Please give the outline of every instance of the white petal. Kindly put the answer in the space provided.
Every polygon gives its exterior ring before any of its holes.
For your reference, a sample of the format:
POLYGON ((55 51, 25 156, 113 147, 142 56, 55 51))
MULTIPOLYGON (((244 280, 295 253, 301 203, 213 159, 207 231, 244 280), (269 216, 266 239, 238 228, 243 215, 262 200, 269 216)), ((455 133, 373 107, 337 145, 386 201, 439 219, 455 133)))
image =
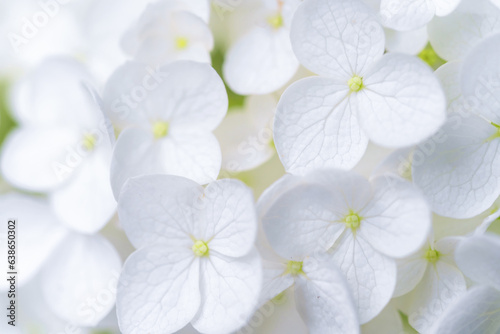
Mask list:
POLYGON ((487 0, 462 0, 462 4, 454 12, 447 16, 436 18, 428 24, 428 29, 429 39, 435 51, 442 58, 449 61, 463 58, 476 44, 486 37, 494 34, 500 31, 500 10, 494 6, 487 0))
POLYGON ((70 177, 82 161, 82 156, 76 152, 77 144, 79 139, 77 133, 70 128, 60 128, 27 126, 13 131, 7 138, 2 151, 1 162, 2 173, 6 180, 18 188, 34 191, 46 191, 55 188, 63 183, 63 181, 70 177))
POLYGON ((237 257, 246 255, 253 247, 257 232, 257 220, 252 192, 245 184, 238 180, 228 179, 221 179, 210 184, 205 188, 202 199, 197 204, 196 209, 201 211, 199 216, 195 216, 195 221, 204 223, 200 235, 194 235, 197 239, 210 240, 209 245, 209 249, 227 256, 237 257))
POLYGON ((430 334, 497 334, 500 327, 500 317, 498 317, 498 309, 500 309, 500 292, 487 286, 477 286, 472 288, 455 303, 449 307, 432 328, 430 334))
POLYGON ((312 0, 303 2, 295 13, 291 29, 291 38, 294 51, 300 62, 308 69, 318 74, 335 78, 345 83, 354 75, 362 75, 367 68, 378 58, 383 54, 385 43, 384 32, 372 10, 360 1, 341 0, 335 1, 312 0))
POLYGON ((193 246, 190 237, 195 231, 195 222, 193 214, 197 199, 203 197, 203 188, 191 180, 176 176, 158 175, 151 175, 133 178, 129 180, 124 187, 120 195, 118 209, 121 224, 133 245, 138 248, 157 243, 189 247, 193 246))
POLYGON ((380 164, 373 169, 371 176, 372 179, 381 176, 389 176, 400 177, 407 180, 411 181, 411 162, 412 154, 414 151, 414 147, 408 147, 396 150, 385 158, 380 164))
MULTIPOLYGON (((16 247, 18 254, 16 271, 23 273, 18 276, 19 280, 18 285, 20 287, 29 280, 47 263, 47 259, 64 237, 67 232, 50 210, 49 205, 43 199, 17 194, 9 194, 0 196, 0 217, 4 223, 3 227, 0 233, 0 249, 4 255, 1 262, 2 268, 7 268, 7 247, 8 235, 7 222, 12 219, 16 220, 16 247)), ((0 290, 4 290, 8 287, 8 283, 5 279, 0 281, 0 290)))
POLYGON ((447 308, 455 302, 458 297, 466 291, 466 285, 465 280, 461 272, 455 267, 441 261, 439 261, 434 265, 429 265, 424 276, 411 295, 411 303, 408 312, 409 323, 420 333, 427 333, 434 323, 447 308))
POLYGON ((72 59, 61 57, 47 58, 14 88, 12 95, 12 107, 14 114, 18 120, 25 124, 50 125, 75 124, 89 126, 94 126, 98 123, 100 116, 99 110, 93 104, 82 83, 93 84, 92 79, 84 66, 72 59))
POLYGON ((253 95, 246 99, 244 110, 232 110, 214 132, 221 146, 222 156, 222 169, 229 172, 238 172, 252 169, 261 165, 267 161, 273 156, 275 151, 271 145, 273 138, 272 127, 277 101, 272 95, 253 95))
POLYGON ((205 134, 183 133, 179 131, 166 137, 155 140, 152 134, 140 128, 130 128, 122 132, 115 146, 111 166, 111 183, 115 197, 118 197, 120 190, 127 179, 136 176, 158 174, 170 174, 189 178, 201 184, 205 184, 216 179, 221 165, 221 151, 215 136, 210 133, 205 134))
POLYGON ((397 261, 397 282, 393 297, 398 297, 406 294, 414 289, 421 280, 425 273, 428 265, 428 263, 423 257, 422 251, 417 253, 407 258, 403 259, 397 261))
POLYGON ((242 95, 259 94, 266 94, 274 91, 280 88, 291 79, 297 70, 299 64, 292 50, 289 33, 286 28, 282 28, 275 30, 270 27, 255 27, 235 43, 227 52, 223 69, 225 78, 230 88, 237 93, 242 95))
POLYGON ((263 275, 262 290, 260 294, 259 301, 259 305, 262 305, 286 290, 287 289, 294 284, 295 281, 292 275, 285 274, 287 268, 286 264, 277 262, 263 261, 263 275))
POLYGON ((479 283, 492 286, 498 290, 500 290, 500 240, 499 236, 486 234, 481 236, 475 236, 464 240, 458 247, 456 251, 455 257, 457 264, 466 276, 479 283))
POLYGON ((70 234, 62 243, 51 258, 49 266, 45 267, 42 276, 42 289, 45 299, 52 311, 65 320, 80 326, 94 326, 102 320, 111 310, 115 304, 116 287, 121 266, 120 257, 112 245, 100 235, 86 236, 78 234, 70 234))
POLYGON ((449 108, 454 104, 458 103, 458 100, 461 98, 462 92, 460 85, 461 83, 461 76, 460 76, 463 65, 461 61, 452 61, 446 63, 438 68, 435 72, 435 74, 440 81, 447 99, 448 106, 449 108))
POLYGON ((116 204, 109 180, 109 162, 112 149, 103 147, 92 153, 92 156, 87 157, 74 177, 62 187, 51 193, 50 200, 55 212, 63 223, 75 230, 84 233, 94 233, 101 229, 111 218, 115 214, 116 204))
POLYGON ((303 270, 306 276, 300 275, 297 277, 295 285, 295 299, 298 310, 302 318, 308 327, 310 334, 337 333, 350 333, 355 334, 359 333, 359 325, 356 307, 352 298, 347 282, 341 272, 333 265, 328 262, 326 263, 311 259, 306 259, 303 263, 303 270))
POLYGON ((391 147, 401 147, 416 144, 435 133, 444 122, 446 115, 446 102, 444 94, 439 82, 430 68, 419 59, 407 55, 395 54, 387 54, 370 69, 363 81, 365 87, 356 96, 358 112, 361 126, 371 140, 380 145, 391 147))
POLYGON ((362 218, 359 230, 359 235, 369 242, 374 248, 390 257, 401 258, 408 256, 422 247, 427 238, 431 228, 432 220, 430 209, 422 193, 408 181, 387 176, 378 178, 373 181, 374 193, 372 200, 359 214, 362 218))
POLYGON ((244 326, 251 316, 257 305, 262 282, 262 265, 257 251, 255 249, 243 258, 231 258, 213 254, 207 259, 201 263, 201 279, 200 283, 202 306, 192 322, 193 327, 200 332, 209 334, 228 333, 236 330, 244 326))
POLYGON ((351 100, 347 86, 338 84, 333 80, 325 78, 315 77, 304 79, 290 86, 281 97, 275 118, 274 129, 274 138, 277 151, 283 164, 288 172, 302 174, 311 169, 326 167, 334 167, 349 169, 357 164, 365 152, 368 142, 366 135, 361 131, 356 112, 352 109, 351 100))
POLYGON ((428 38, 427 31, 425 27, 415 30, 407 31, 403 32, 387 28, 385 29, 386 37, 386 47, 387 51, 392 52, 397 52, 412 55, 416 55, 424 49, 428 42, 428 38))
POLYGON ((121 332, 128 334, 157 333, 173 333, 181 329, 191 321, 200 307, 199 266, 199 261, 195 259, 191 249, 171 248, 162 246, 148 246, 132 254, 127 260, 120 276, 117 294, 117 314, 121 332))
POLYGON ((488 120, 500 124, 500 86, 499 82, 500 78, 500 69, 498 65, 498 60, 500 56, 500 35, 496 35, 486 39, 476 46, 468 55, 464 60, 461 75, 462 90, 465 100, 476 109, 478 114, 484 117, 488 120))
POLYGON ((436 15, 439 16, 444 16, 448 15, 456 9, 459 4, 460 4, 461 0, 434 0, 434 2, 436 6, 436 15))
POLYGON ((500 173, 500 158, 497 153, 499 149, 499 139, 487 141, 490 136, 496 133, 496 128, 481 118, 474 116, 463 118, 456 115, 450 117, 443 129, 443 134, 440 141, 435 142, 431 138, 426 145, 431 148, 426 155, 417 161, 414 156, 412 168, 413 179, 417 186, 421 188, 432 205, 433 211, 440 215, 457 218, 468 218, 476 215, 487 209, 496 199, 500 193, 500 173))
POLYGON ((478 235, 484 234, 488 229, 494 221, 495 222, 499 217, 500 219, 500 210, 496 209, 495 210, 495 211, 486 217, 484 219, 479 226, 475 229, 474 233, 478 235))
POLYGON ((330 252, 334 261, 342 271, 346 277, 352 292, 356 304, 358 308, 360 323, 363 324, 369 321, 379 314, 389 301, 393 293, 396 282, 396 266, 395 261, 379 253, 368 243, 360 236, 355 236, 349 231, 345 231, 341 237, 337 241, 330 252))
POLYGON ((433 0, 382 0, 380 7, 380 14, 382 22, 385 26, 396 30, 403 31, 415 30, 424 26, 433 18, 436 12, 436 6, 433 0))

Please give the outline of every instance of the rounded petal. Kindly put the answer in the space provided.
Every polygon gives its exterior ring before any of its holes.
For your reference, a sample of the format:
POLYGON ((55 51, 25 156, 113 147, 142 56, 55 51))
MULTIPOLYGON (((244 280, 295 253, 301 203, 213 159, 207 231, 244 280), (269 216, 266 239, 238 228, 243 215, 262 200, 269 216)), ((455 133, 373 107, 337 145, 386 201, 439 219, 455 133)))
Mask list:
POLYGON ((99 235, 87 236, 79 234, 70 234, 61 244, 50 259, 50 265, 44 268, 42 275, 42 291, 50 309, 61 318, 73 324, 84 326, 96 326, 111 310, 115 304, 116 285, 121 268, 121 260, 119 255, 112 245, 106 239, 99 235))
POLYGON ((415 252, 421 248, 427 239, 432 225, 432 214, 425 198, 419 189, 409 182, 397 177, 386 176, 377 178, 372 182, 374 190, 373 197, 368 205, 361 211, 360 216, 362 217, 358 233, 378 251, 390 257, 403 258, 415 252))
POLYGON ((12 109, 16 118, 23 124, 43 125, 62 125, 73 124, 89 126, 94 126, 98 123, 101 116, 100 112, 95 106, 88 93, 84 88, 83 84, 92 84, 93 80, 84 66, 71 58, 53 57, 45 60, 15 86, 11 97, 12 109))
POLYGON ((428 42, 427 30, 425 27, 414 30, 408 31, 403 32, 387 28, 385 29, 386 37, 386 47, 387 51, 392 52, 397 52, 412 55, 416 55, 424 49, 428 42))
POLYGON ((445 310, 456 301, 458 297, 466 292, 466 282, 461 272, 456 267, 440 261, 434 265, 429 265, 424 276, 418 285, 412 293, 410 305, 408 312, 409 323, 420 333, 427 333, 445 310))
POLYGON ((232 332, 244 326, 251 316, 257 305, 262 282, 262 265, 257 251, 253 250, 246 256, 239 258, 232 258, 213 254, 206 261, 202 261, 200 271, 201 279, 200 283, 202 306, 192 322, 193 327, 200 332, 209 334, 224 333, 232 332))
POLYGON ((450 118, 442 129, 443 135, 437 140, 431 139, 421 146, 428 148, 417 157, 414 153, 412 167, 413 179, 416 185, 421 188, 437 214, 444 216, 456 218, 470 218, 482 212, 492 205, 500 193, 500 155, 498 154, 500 141, 498 139, 488 140, 489 137, 496 134, 497 129, 483 119, 476 116, 470 116, 465 118, 455 115, 450 118))
POLYGON ((452 305, 445 311, 429 332, 432 334, 497 334, 500 327, 500 317, 498 317, 498 309, 500 309, 500 292, 488 286, 477 286, 472 288, 463 295, 452 305))
POLYGON ((347 169, 354 167, 362 157, 368 144, 368 139, 359 126, 357 114, 352 108, 350 95, 347 86, 338 84, 333 80, 325 78, 315 77, 300 80, 289 87, 282 96, 279 102, 274 124, 274 141, 281 160, 287 171, 292 173, 303 174, 309 170, 317 168, 333 167, 347 169))
POLYGON ((486 234, 479 236, 475 236, 464 240, 457 248, 455 255, 456 262, 464 274, 476 282, 494 287, 498 290, 500 290, 500 237, 493 235, 486 234))
POLYGON ((435 72, 435 74, 439 80, 446 96, 449 110, 453 105, 458 103, 462 96, 461 83, 461 79, 460 75, 463 66, 462 61, 454 61, 448 62, 438 68, 435 72))
POLYGON ((454 11, 457 7, 460 4, 461 0, 434 0, 434 1, 436 8, 436 15, 439 16, 444 16, 448 15, 454 11))
POLYGON ((414 289, 422 279, 427 270, 428 262, 424 258, 422 253, 418 251, 418 253, 414 255, 407 258, 403 259, 397 261, 397 282, 393 297, 395 298, 406 294, 414 289))
POLYGON ((259 301, 259 306, 264 304, 286 290, 287 289, 294 284, 295 281, 293 276, 285 273, 287 269, 287 265, 283 263, 263 261, 263 277, 262 290, 260 294, 259 301))
POLYGON ((345 231, 332 248, 330 252, 335 263, 341 270, 346 277, 352 292, 358 311, 360 323, 363 324, 369 321, 379 314, 388 303, 392 296, 396 283, 396 266, 395 261, 379 253, 367 242, 361 236, 355 236, 349 231, 345 231))
POLYGON ((361 1, 342 0, 332 1, 313 0, 303 2, 297 10, 292 21, 291 32, 292 47, 298 59, 306 68, 318 74, 338 79, 343 83, 348 81, 354 75, 362 75, 371 64, 384 53, 385 41, 384 32, 377 20, 375 13, 361 1))
POLYGON ((257 232, 257 220, 252 191, 243 183, 238 180, 226 179, 222 179, 209 184, 204 191, 203 197, 197 204, 196 209, 201 210, 200 215, 195 217, 196 221, 201 222, 206 222, 202 228, 201 236, 195 235, 198 239, 200 237, 204 240, 210 240, 209 245, 210 250, 228 256, 237 257, 246 255, 253 247, 257 232))
POLYGON ((195 259, 191 249, 179 248, 170 248, 163 246, 148 246, 135 252, 127 259, 119 279, 116 304, 118 320, 121 332, 129 334, 156 333, 175 333, 186 325, 194 318, 200 307, 200 266, 199 261, 195 259))
POLYGON ((434 0, 382 0, 380 6, 380 15, 382 23, 389 28, 401 31, 408 31, 417 29, 425 26, 434 16, 436 12, 436 5, 434 0))
POLYGON ((293 53, 288 30, 285 28, 275 30, 270 27, 262 27, 258 26, 253 29, 236 42, 227 52, 223 69, 225 79, 230 88, 237 93, 242 95, 261 94, 266 94, 277 90, 287 83, 293 76, 297 70, 299 65, 298 61, 293 53))
POLYGON ((326 263, 309 258, 303 261, 303 270, 306 275, 299 275, 296 280, 295 287, 295 299, 298 311, 308 328, 310 334, 337 333, 349 333, 356 334, 360 332, 357 311, 347 283, 342 273, 330 261, 326 263))
POLYGON ((221 153, 219 145, 215 136, 211 134, 180 133, 168 135, 167 137, 155 140, 152 134, 140 128, 128 128, 121 134, 116 143, 113 154, 111 165, 111 183, 115 197, 118 198, 121 189, 126 180, 136 176, 158 174, 167 174, 187 177, 201 184, 205 184, 216 179, 219 173, 221 164, 221 153))
POLYGON ((203 187, 191 180, 182 177, 163 175, 150 175, 132 178, 125 185, 120 195, 118 207, 120 222, 132 244, 137 248, 157 243, 190 247, 193 245, 190 237, 195 231, 194 209, 197 199, 203 196, 203 187))
MULTIPOLYGON (((38 273, 39 269, 45 265, 50 255, 56 248, 67 233, 66 229, 60 224, 56 216, 52 213, 48 204, 45 200, 39 198, 13 193, 0 196, 0 217, 4 223, 2 230, 0 232, 0 249, 2 253, 7 255, 8 248, 7 244, 8 238, 7 222, 12 219, 16 219, 17 248, 18 256, 17 271, 22 272, 19 276, 18 287, 22 286, 38 273)), ((8 289, 8 283, 5 279, 0 281, 0 290, 4 291, 8 289)), ((1 262, 2 268, 7 268, 7 256, 3 256, 1 262)))
POLYGON ((74 171, 82 161, 82 156, 75 151, 79 139, 76 132, 69 128, 46 128, 31 126, 26 126, 13 131, 7 138, 3 146, 1 160, 1 168, 2 174, 8 182, 16 187, 32 191, 39 192, 50 190, 59 186, 68 178, 72 175, 74 171))
POLYGON ((496 124, 500 124, 500 69, 498 65, 498 60, 500 57, 500 33, 484 40, 473 49, 464 60, 461 75, 461 87, 464 98, 470 106, 472 104, 479 115, 496 124))
POLYGON ((100 230, 111 218, 114 214, 116 209, 116 204, 109 180, 109 158, 111 154, 111 149, 107 147, 91 153, 93 156, 86 158, 81 167, 70 181, 50 194, 50 200, 55 212, 62 222, 74 230, 84 233, 92 234, 100 230))
POLYGON ((373 66, 367 74, 363 82, 365 86, 356 96, 358 115, 361 126, 371 140, 377 144, 389 147, 402 147, 416 144, 429 137, 437 131, 444 122, 446 117, 446 100, 439 82, 429 67, 420 60, 415 57, 399 54, 387 54, 373 66))
POLYGON ((500 31, 500 10, 493 5, 487 0, 462 0, 461 4, 454 12, 447 16, 436 18, 428 24, 428 29, 429 39, 433 48, 440 57, 448 61, 462 59, 475 45, 488 36, 492 35, 500 31))

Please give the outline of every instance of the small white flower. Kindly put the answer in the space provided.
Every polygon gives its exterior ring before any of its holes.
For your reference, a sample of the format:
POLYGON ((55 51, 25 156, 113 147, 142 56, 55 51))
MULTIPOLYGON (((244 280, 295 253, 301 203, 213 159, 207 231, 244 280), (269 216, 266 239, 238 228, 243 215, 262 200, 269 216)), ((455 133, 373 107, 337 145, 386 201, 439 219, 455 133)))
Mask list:
MULTIPOLYGON (((121 268, 121 258, 110 242, 98 234, 84 234, 74 230, 69 230, 52 210, 46 200, 38 198, 32 198, 25 195, 10 194, 0 197, 0 218, 4 221, 17 217, 17 240, 19 283, 20 288, 35 279, 39 279, 40 288, 44 301, 52 312, 65 321, 78 326, 95 326, 114 308, 117 278, 121 268)), ((2 247, 1 251, 7 255, 6 238, 2 230, 1 241, 2 247)), ((3 280, 0 289, 7 289, 7 282, 3 280)), ((3 267, 7 268, 6 257, 2 261, 3 267)))
POLYGON ((149 174, 171 174, 187 177, 204 184, 216 179, 221 167, 221 153, 219 144, 212 132, 219 124, 226 114, 228 103, 226 91, 223 83, 211 65, 188 61, 178 61, 162 67, 154 69, 136 62, 130 62, 117 69, 108 82, 103 97, 105 110, 114 124, 123 129, 116 143, 111 163, 111 183, 116 199, 124 182, 130 177, 149 174))
POLYGON ((135 60, 153 65, 159 65, 178 60, 190 60, 210 63, 210 53, 214 43, 212 34, 207 24, 198 14, 208 19, 208 15, 204 14, 205 9, 208 13, 208 0, 202 0, 191 2, 173 0, 165 0, 148 5, 138 22, 123 36, 122 44, 126 52, 133 56, 135 60), (194 8, 186 4, 191 3, 194 8))
POLYGON ((177 176, 157 175, 133 178, 126 183, 119 200, 119 214, 121 222, 132 244, 139 249, 128 258, 119 280, 117 310, 120 327, 123 333, 143 333, 160 334, 176 332, 191 322, 194 328, 203 333, 229 333, 243 326, 256 308, 261 285, 262 273, 260 258, 254 247, 257 225, 252 192, 239 181, 225 179, 209 184, 205 189, 193 181, 177 176))
POLYGON ((456 9, 461 0, 381 0, 380 7, 380 14, 382 22, 385 26, 396 30, 405 31, 413 30, 424 27, 428 23, 430 22, 435 15, 440 17, 448 15, 456 9))
POLYGON ((12 108, 14 115, 20 126, 9 135, 3 147, 1 159, 1 170, 6 180, 16 187, 33 192, 47 192, 55 211, 62 221, 72 228, 85 233, 93 233, 102 228, 114 214, 116 206, 109 183, 109 172, 112 148, 108 130, 109 125, 96 103, 82 85, 93 81, 84 67, 72 60, 64 58, 50 58, 42 63, 13 89, 12 108))
POLYGON ((450 307, 446 311, 432 328, 430 334, 496 334, 500 326, 499 310, 500 306, 500 238, 496 235, 486 234, 479 236, 474 236, 463 241, 457 248, 455 256, 457 264, 464 274, 478 284, 470 289, 450 307))
POLYGON ((277 90, 287 83, 293 76, 297 70, 299 65, 291 47, 289 25, 295 9, 301 1, 297 0, 264 0, 259 3, 260 7, 256 14, 256 23, 231 46, 227 52, 223 70, 225 79, 232 90, 241 95, 266 94, 277 90))
POLYGON ((480 41, 496 33, 500 32, 500 9, 495 7, 487 0, 462 0, 460 6, 452 13, 446 17, 436 18, 428 24, 428 29, 429 39, 434 49, 439 56, 444 59, 450 61, 464 58, 480 41))
POLYGON ((271 95, 248 96, 242 110, 231 110, 219 126, 214 132, 221 146, 222 156, 222 170, 233 173, 252 169, 261 165, 267 161, 274 155, 275 151, 272 145, 273 134, 272 133, 272 127, 277 100, 271 95))
POLYGON ((317 171, 302 177, 288 175, 281 179, 264 194, 264 199, 259 200, 264 230, 268 239, 277 253, 286 259, 295 260, 316 252, 328 253, 336 264, 344 273, 351 288, 358 310, 361 323, 366 323, 375 317, 389 301, 393 293, 396 282, 396 264, 394 259, 408 256, 419 249, 425 241, 431 224, 429 209, 421 193, 408 182, 400 179, 379 177, 371 182, 353 172, 331 171, 317 171))
POLYGON ((409 257, 397 261, 398 267, 397 273, 398 277, 396 288, 393 297, 405 296, 408 301, 408 305, 406 311, 410 325, 421 333, 427 333, 431 327, 446 309, 461 295, 466 292, 466 283, 463 275, 456 265, 454 259, 455 247, 461 239, 454 237, 448 237, 436 241, 430 240, 420 251, 409 257))
POLYGON ((371 10, 358 0, 351 1, 343 0, 337 1, 311 0, 303 3, 295 14, 291 31, 292 43, 295 53, 303 65, 322 76, 303 79, 291 85, 280 98, 274 126, 276 148, 287 171, 294 173, 303 173, 312 168, 333 167, 348 169, 354 167, 365 153, 369 138, 376 144, 388 147, 400 147, 415 144, 433 134, 445 120, 445 98, 439 83, 429 67, 415 57, 399 54, 384 54, 384 32, 371 10))
POLYGON ((440 215, 457 218, 468 218, 477 215, 490 207, 500 194, 500 105, 498 98, 500 91, 500 71, 497 60, 500 56, 500 35, 495 35, 480 43, 467 57, 463 62, 460 80, 460 89, 462 97, 455 98, 453 110, 441 131, 440 139, 431 138, 421 146, 433 147, 419 163, 412 163, 413 180, 424 192, 430 201, 435 212, 440 215))

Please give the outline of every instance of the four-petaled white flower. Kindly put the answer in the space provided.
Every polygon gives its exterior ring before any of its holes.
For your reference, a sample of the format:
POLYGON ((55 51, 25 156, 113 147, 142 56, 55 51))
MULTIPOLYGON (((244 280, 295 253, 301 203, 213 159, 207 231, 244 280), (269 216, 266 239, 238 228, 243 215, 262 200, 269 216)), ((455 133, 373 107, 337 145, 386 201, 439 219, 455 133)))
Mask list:
POLYGON ((393 298, 406 295, 405 299, 409 301, 405 310, 411 326, 421 333, 427 333, 435 322, 447 308, 460 296, 466 291, 466 283, 463 275, 456 265, 454 259, 455 248, 460 239, 456 237, 448 237, 435 241, 431 238, 427 244, 419 251, 411 256, 397 261, 397 284, 393 298))
POLYGON ((205 189, 193 181, 182 177, 162 175, 152 175, 133 178, 126 183, 119 197, 119 217, 129 239, 138 250, 129 257, 120 276, 117 298, 117 310, 120 328, 124 334, 141 333, 162 334, 175 332, 191 322, 194 328, 203 333, 230 333, 245 325, 257 305, 262 279, 261 260, 254 246, 257 228, 257 220, 251 191, 240 181, 225 179, 211 183, 205 189))
POLYGON ((113 154, 111 166, 111 184, 116 198, 118 197, 121 187, 128 178, 141 175, 160 174, 172 174, 190 178, 201 184, 205 184, 216 179, 221 167, 221 151, 217 140, 212 133, 226 115, 228 104, 227 94, 223 82, 210 65, 189 61, 179 61, 154 69, 140 63, 130 62, 119 68, 112 76, 107 84, 103 97, 105 110, 110 119, 121 128, 125 128, 118 137, 113 154))
POLYGON ((382 23, 388 27, 396 30, 405 31, 414 30, 423 27, 432 20, 435 15, 440 17, 448 15, 456 9, 461 0, 381 0, 380 5, 380 15, 382 23))
POLYGON ((287 83, 293 76, 299 67, 299 63, 296 58, 291 47, 289 25, 295 11, 301 0, 263 0, 256 2, 259 6, 255 14, 256 18, 254 26, 243 34, 227 51, 224 67, 224 78, 233 91, 243 95, 258 94, 266 94, 277 90, 287 83))
POLYGON ((292 23, 291 34, 294 51, 301 63, 312 71, 323 76, 303 79, 291 85, 281 97, 275 119, 274 129, 276 149, 287 171, 294 173, 303 173, 312 168, 333 167, 349 169, 358 163, 367 148, 368 138, 377 144, 388 147, 400 147, 415 144, 432 135, 445 121, 445 98, 439 82, 427 65, 415 57, 399 54, 384 54, 384 32, 371 10, 358 0, 341 0, 337 1, 311 0, 303 3, 297 10, 292 23))
POLYGON ((429 333, 434 334, 497 334, 500 327, 500 240, 499 235, 485 234, 466 239, 459 244, 456 250, 455 259, 458 266, 466 276, 473 280, 476 284, 450 306, 435 324, 429 333))
POLYGON ((309 255, 319 252, 328 253, 336 264, 344 273, 351 288, 358 310, 361 323, 366 323, 376 316, 391 299, 396 283, 396 267, 395 258, 403 258, 418 250, 426 240, 431 224, 430 210, 425 200, 419 191, 408 182, 398 178, 380 177, 371 182, 352 172, 330 170, 328 171, 316 171, 302 177, 288 175, 281 179, 267 191, 267 199, 260 208, 263 226, 268 239, 277 253, 288 260, 300 260, 309 255))
POLYGON ((421 145, 434 147, 420 163, 412 165, 413 180, 424 192, 432 204, 433 211, 440 215, 457 218, 468 218, 477 215, 490 207, 500 194, 500 103, 498 99, 500 92, 500 69, 498 65, 500 54, 500 35, 495 35, 483 41, 467 56, 462 65, 459 92, 447 122, 442 129, 441 140, 430 139, 421 145))

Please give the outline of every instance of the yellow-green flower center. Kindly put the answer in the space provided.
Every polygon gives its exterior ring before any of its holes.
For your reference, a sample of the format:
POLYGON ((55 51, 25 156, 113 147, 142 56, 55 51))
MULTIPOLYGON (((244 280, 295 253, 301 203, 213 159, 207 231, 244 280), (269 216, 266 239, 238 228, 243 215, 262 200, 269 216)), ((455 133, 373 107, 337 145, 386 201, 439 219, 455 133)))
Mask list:
POLYGON ((189 40, 185 37, 177 37, 175 41, 175 45, 178 50, 182 50, 186 48, 187 48, 188 44, 189 44, 189 40))
POLYGON ((355 230, 359 227, 361 222, 361 217, 357 214, 352 212, 344 218, 345 223, 347 227, 352 229, 355 230))
POLYGON ((288 273, 292 275, 292 276, 296 276, 300 274, 304 274, 304 273, 302 269, 303 265, 303 262, 293 261, 288 261, 287 266, 286 273, 288 273))
POLYGON ((438 251, 431 249, 429 249, 425 254, 425 259, 431 263, 436 263, 439 258, 440 255, 438 251))
POLYGON ((83 137, 82 144, 84 148, 88 151, 92 151, 95 148, 97 139, 96 138, 94 135, 90 134, 85 134, 83 137))
POLYGON ((348 85, 352 93, 353 92, 359 92, 363 87, 363 78, 359 76, 356 75, 354 76, 348 80, 348 85))
POLYGON ((205 242, 201 240, 198 240, 193 244, 192 249, 193 253, 197 256, 200 257, 207 256, 209 252, 209 248, 206 242, 205 242))
POLYGON ((169 123, 168 122, 160 121, 156 121, 158 122, 154 122, 153 125, 152 129, 154 137, 157 139, 164 137, 168 134, 169 127, 169 123))
POLYGON ((278 14, 270 16, 267 20, 269 24, 272 28, 277 29, 281 28, 283 25, 283 19, 281 14, 279 12, 278 14))

